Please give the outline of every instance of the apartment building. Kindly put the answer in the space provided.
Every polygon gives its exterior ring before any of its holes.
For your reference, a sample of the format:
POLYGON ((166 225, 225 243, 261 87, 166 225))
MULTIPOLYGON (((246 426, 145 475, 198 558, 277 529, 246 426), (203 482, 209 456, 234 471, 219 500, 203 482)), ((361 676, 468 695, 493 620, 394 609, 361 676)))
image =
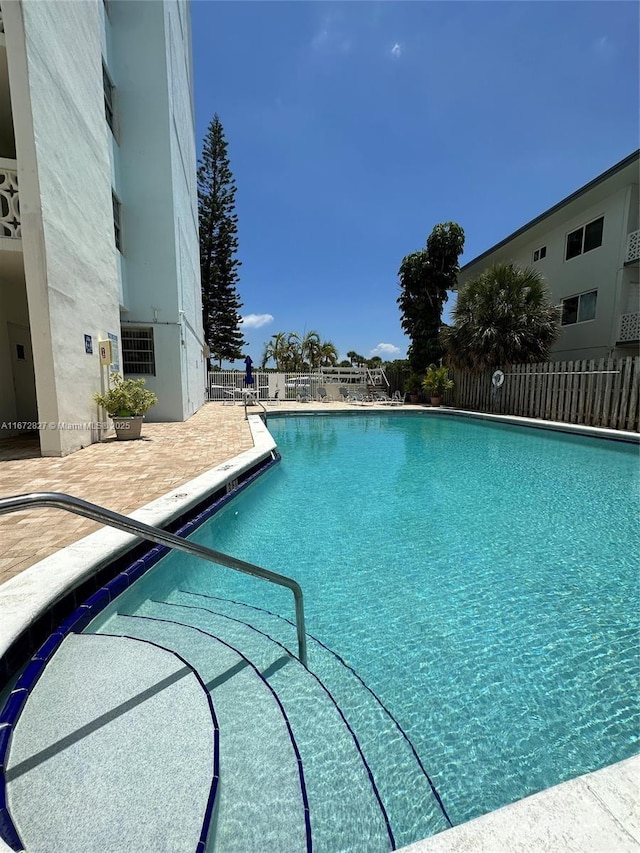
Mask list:
POLYGON ((551 359, 559 361, 637 355, 640 337, 640 299, 639 276, 640 247, 639 214, 639 150, 635 152, 521 228, 462 267, 458 280, 459 289, 493 263, 510 262, 538 269, 548 282, 554 302, 561 308, 561 333, 551 352, 551 359))
POLYGON ((38 425, 42 455, 64 455, 102 438, 101 413, 93 401, 93 394, 106 388, 114 372, 144 379, 160 400, 147 416, 148 420, 183 421, 205 402, 206 353, 202 328, 197 212, 196 158, 189 3, 184 0, 82 0, 72 3, 31 0, 2 0, 0 23, 0 427, 0 436, 38 425))

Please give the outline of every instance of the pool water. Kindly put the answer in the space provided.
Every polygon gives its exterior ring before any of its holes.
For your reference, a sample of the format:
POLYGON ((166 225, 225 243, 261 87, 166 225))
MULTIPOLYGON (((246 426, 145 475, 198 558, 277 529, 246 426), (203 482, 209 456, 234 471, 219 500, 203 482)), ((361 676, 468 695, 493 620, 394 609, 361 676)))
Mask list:
MULTIPOLYGON (((640 551, 638 449, 629 444, 442 415, 428 417, 418 414, 268 418, 283 460, 196 532, 194 540, 294 578, 304 587, 307 630, 340 654, 393 713, 410 738, 455 825, 560 782, 636 754, 640 732, 638 555, 640 551)), ((164 590, 176 584, 194 591, 248 602, 293 618, 290 592, 174 553, 155 568, 144 587, 164 590)))

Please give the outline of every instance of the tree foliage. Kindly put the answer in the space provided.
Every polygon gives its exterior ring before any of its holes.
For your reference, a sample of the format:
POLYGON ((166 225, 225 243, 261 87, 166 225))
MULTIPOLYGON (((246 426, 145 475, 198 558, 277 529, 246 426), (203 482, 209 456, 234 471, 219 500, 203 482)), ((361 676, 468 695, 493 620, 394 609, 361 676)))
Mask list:
POLYGON ((203 144, 202 155, 197 172, 201 273, 204 335, 212 355, 221 365, 223 360, 232 361, 242 357, 242 349, 245 343, 240 328, 241 319, 239 311, 242 306, 237 292, 238 268, 241 263, 236 256, 238 246, 235 201, 236 188, 227 153, 227 144, 221 122, 216 113, 209 126, 203 144))
POLYGON ((440 360, 443 351, 440 339, 441 318, 443 306, 447 299, 447 292, 455 287, 459 270, 458 259, 464 247, 464 231, 455 221, 435 225, 427 240, 425 248, 406 256, 403 260, 398 273, 401 292, 397 300, 402 315, 401 324, 411 341, 408 351, 408 358, 412 371, 423 374, 429 364, 440 360))
POLYGON ((337 365, 338 355, 336 348, 330 341, 322 339, 317 331, 311 331, 302 336, 295 332, 286 333, 282 332, 276 333, 266 345, 262 360, 262 368, 266 366, 269 361, 274 361, 277 370, 288 372, 300 371, 327 366, 333 366, 337 365))
POLYGON ((457 305, 452 313, 454 325, 443 330, 442 336, 446 351, 446 362, 452 366, 474 372, 500 365, 530 363, 547 360, 551 346, 558 337, 560 328, 558 309, 552 305, 550 293, 542 275, 536 270, 503 263, 492 266, 468 283, 459 294, 457 305))

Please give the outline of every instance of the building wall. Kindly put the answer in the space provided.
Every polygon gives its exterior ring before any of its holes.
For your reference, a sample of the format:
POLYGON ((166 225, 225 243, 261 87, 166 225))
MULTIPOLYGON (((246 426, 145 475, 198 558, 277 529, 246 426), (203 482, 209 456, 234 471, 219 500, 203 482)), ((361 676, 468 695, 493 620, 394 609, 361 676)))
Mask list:
POLYGON ((555 304, 560 304, 563 299, 597 289, 596 316, 593 320, 562 326, 561 333, 551 352, 553 360, 569 360, 606 357, 614 351, 618 334, 620 316, 625 310, 628 273, 624 269, 627 233, 637 228, 637 205, 638 191, 636 162, 635 171, 630 167, 625 177, 605 182, 586 193, 472 264, 465 266, 459 278, 459 287, 496 262, 511 262, 536 269, 545 277, 555 304), (602 246, 565 261, 566 240, 568 233, 604 215, 602 246), (546 258, 533 261, 534 251, 546 246, 546 258))
MULTIPOLYGON (((113 236, 108 129, 104 116, 102 88, 100 3, 94 2, 70 3, 45 3, 23 0, 3 4, 20 192, 24 264, 38 402, 38 419, 45 422, 90 423, 99 415, 91 395, 101 387, 102 375, 97 353, 97 339, 119 331, 118 296, 120 289, 113 236), (85 333, 92 337, 93 355, 85 352, 85 333)), ((94 429, 48 429, 40 432, 42 455, 63 455, 86 445, 98 437, 94 429)))
POLYGON ((171 0, 164 3, 132 0, 110 4, 111 57, 120 125, 118 164, 123 226, 122 268, 126 286, 123 290, 123 326, 153 328, 156 366, 156 376, 145 376, 147 386, 157 394, 159 402, 147 415, 149 420, 182 420, 192 414, 204 403, 205 379, 200 288, 195 174, 196 170, 193 107, 191 100, 189 5, 171 0))

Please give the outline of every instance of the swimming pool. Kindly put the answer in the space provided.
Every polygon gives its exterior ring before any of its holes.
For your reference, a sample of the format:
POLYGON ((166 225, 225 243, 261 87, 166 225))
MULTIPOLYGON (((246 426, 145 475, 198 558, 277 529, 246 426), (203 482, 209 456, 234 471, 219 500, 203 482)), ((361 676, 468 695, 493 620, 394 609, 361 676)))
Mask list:
MULTIPOLYGON (((361 417, 290 417, 268 421, 284 459, 194 534, 197 541, 295 577, 305 589, 308 630, 352 667, 400 725, 388 725, 389 742, 374 740, 371 730, 376 717, 352 685, 316 644, 310 660, 345 703, 355 696, 346 716, 367 750, 368 762, 394 828, 398 845, 447 827, 434 794, 428 804, 430 826, 410 813, 417 789, 399 777, 393 763, 400 730, 408 737, 454 825, 558 782, 636 753, 638 718, 637 697, 637 448, 625 444, 449 417, 371 415, 361 417), (385 793, 385 769, 393 781, 397 796, 385 793)), ((183 620, 187 608, 219 612, 236 621, 244 608, 246 619, 274 637, 288 625, 262 611, 291 615, 288 595, 251 579, 187 562, 174 553, 113 605, 119 614, 151 619, 155 600, 170 601, 183 620), (220 601, 245 601, 261 611, 220 601)), ((299 713, 315 713, 320 701, 314 689, 296 684, 291 697, 304 697, 299 713)), ((383 822, 378 821, 372 846, 333 849, 387 849, 383 822)), ((311 813, 323 782, 318 776, 309 796, 311 813)), ((109 610, 93 630, 112 632, 109 610)), ((355 834, 367 840, 369 830, 365 820, 355 834)), ((295 702, 287 709, 295 724, 295 702)))
MULTIPOLYGON (((305 589, 308 631, 345 657, 401 722, 416 747, 455 824, 566 779, 632 755, 637 750, 638 724, 638 524, 637 448, 620 443, 448 417, 272 417, 269 426, 283 456, 282 463, 211 520, 196 540, 295 577, 305 589)), ((166 572, 179 565, 189 589, 231 598, 242 597, 276 612, 287 612, 286 595, 247 579, 185 566, 181 554, 168 558, 166 572)))

